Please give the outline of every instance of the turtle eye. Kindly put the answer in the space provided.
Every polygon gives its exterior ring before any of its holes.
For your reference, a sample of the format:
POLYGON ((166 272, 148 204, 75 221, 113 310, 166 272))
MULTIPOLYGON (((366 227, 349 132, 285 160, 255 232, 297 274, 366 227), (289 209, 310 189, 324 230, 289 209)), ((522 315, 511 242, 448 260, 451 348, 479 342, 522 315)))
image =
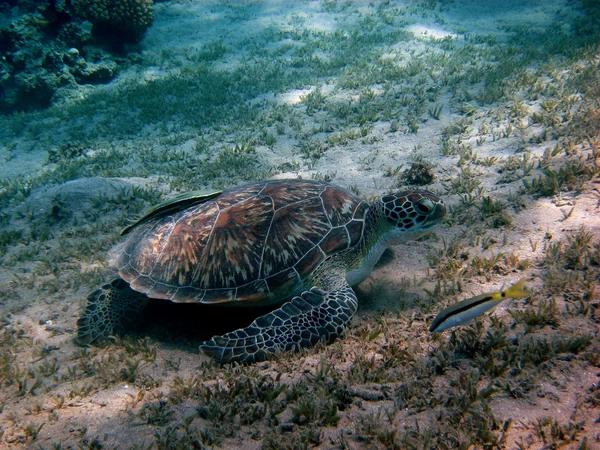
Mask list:
POLYGON ((414 207, 419 213, 424 214, 429 214, 433 211, 432 205, 433 207, 432 202, 427 199, 422 199, 422 200, 416 203, 414 207))

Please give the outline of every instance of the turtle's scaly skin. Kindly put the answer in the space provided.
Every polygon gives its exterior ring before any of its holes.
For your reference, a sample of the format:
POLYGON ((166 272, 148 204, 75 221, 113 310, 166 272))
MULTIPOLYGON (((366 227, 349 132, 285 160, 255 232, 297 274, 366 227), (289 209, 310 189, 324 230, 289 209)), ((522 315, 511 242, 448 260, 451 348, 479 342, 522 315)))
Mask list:
POLYGON ((105 338, 105 331, 110 330, 111 334, 120 332, 128 328, 137 315, 148 303, 148 297, 143 294, 133 291, 123 279, 116 279, 91 293, 88 297, 85 311, 77 321, 79 342, 85 344, 91 343, 105 338))
POLYGON ((221 361, 261 362, 267 359, 273 354, 310 347, 321 341, 330 342, 342 333, 356 311, 358 304, 355 294, 350 286, 346 285, 340 289, 329 292, 314 287, 293 298, 279 309, 257 319, 249 326, 221 336, 216 336, 202 344, 200 348, 205 353, 221 361))
POLYGON ((278 352, 312 346, 320 340, 329 341, 340 335, 357 310, 357 300, 351 286, 364 280, 387 247, 419 235, 437 225, 445 215, 443 201, 427 191, 402 192, 386 195, 369 204, 349 191, 320 182, 300 180, 277 180, 246 185, 220 194, 190 195, 160 205, 133 226, 126 242, 116 250, 116 265, 122 278, 92 293, 88 298, 88 305, 78 322, 78 342, 88 344, 100 341, 126 325, 144 305, 144 295, 179 302, 225 303, 247 306, 269 303, 283 304, 280 308, 257 319, 249 326, 206 341, 201 347, 204 352, 222 361, 261 361, 278 352))

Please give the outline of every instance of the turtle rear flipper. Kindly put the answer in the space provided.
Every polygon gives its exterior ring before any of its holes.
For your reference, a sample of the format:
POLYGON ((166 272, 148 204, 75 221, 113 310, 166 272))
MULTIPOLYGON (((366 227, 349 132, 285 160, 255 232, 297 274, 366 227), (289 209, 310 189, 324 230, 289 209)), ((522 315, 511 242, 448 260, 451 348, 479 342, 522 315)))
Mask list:
POLYGON ((148 302, 148 296, 134 291, 123 279, 117 279, 112 282, 103 286, 90 294, 84 311, 77 322, 77 334, 75 341, 80 345, 96 345, 101 344, 116 333, 120 333, 128 329, 148 302))
POLYGON ((293 298, 279 309, 258 318, 247 327, 220 336, 216 336, 202 344, 200 348, 204 353, 223 362, 241 362, 250 363, 264 361, 276 353, 311 347, 320 341, 330 342, 339 336, 357 310, 357 299, 351 287, 347 285, 341 289, 328 292, 314 287, 293 298))

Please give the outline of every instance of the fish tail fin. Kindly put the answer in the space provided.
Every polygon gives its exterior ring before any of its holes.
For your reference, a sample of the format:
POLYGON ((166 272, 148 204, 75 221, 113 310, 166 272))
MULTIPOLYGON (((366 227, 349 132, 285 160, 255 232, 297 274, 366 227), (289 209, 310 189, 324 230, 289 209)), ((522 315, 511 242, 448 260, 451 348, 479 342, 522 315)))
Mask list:
POLYGON ((503 292, 507 298, 514 298, 527 297, 531 295, 531 294, 523 290, 526 279, 522 279, 507 289, 503 291, 503 292))

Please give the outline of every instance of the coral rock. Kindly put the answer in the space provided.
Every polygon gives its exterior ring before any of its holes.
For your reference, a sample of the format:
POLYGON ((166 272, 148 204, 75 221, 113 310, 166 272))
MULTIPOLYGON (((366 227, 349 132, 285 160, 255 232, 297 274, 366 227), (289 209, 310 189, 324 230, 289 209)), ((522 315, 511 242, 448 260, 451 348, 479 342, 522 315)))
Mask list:
POLYGON ((152 0, 73 0, 73 14, 92 23, 95 28, 93 32, 103 34, 118 34, 122 38, 126 40, 139 41, 143 35, 147 28, 151 26, 154 18, 153 11, 153 4, 152 0))

